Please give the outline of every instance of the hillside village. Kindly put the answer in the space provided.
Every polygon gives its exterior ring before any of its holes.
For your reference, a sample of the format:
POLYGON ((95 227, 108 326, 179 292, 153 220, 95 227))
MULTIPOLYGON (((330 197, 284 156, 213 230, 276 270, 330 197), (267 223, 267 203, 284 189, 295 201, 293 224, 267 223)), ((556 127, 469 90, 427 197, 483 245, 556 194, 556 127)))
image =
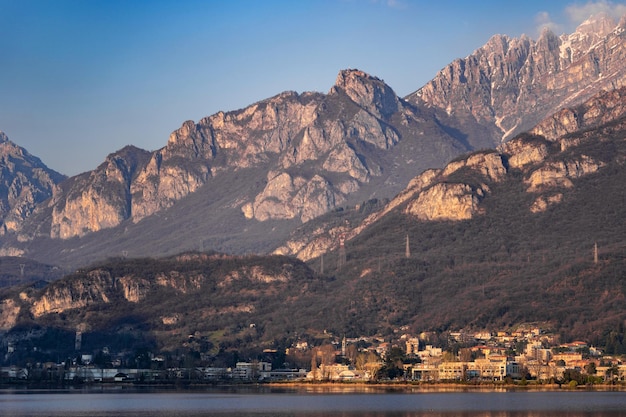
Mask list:
MULTIPOLYGON (((468 333, 460 331, 438 335, 434 333, 408 334, 396 328, 397 339, 388 342, 380 337, 347 338, 324 333, 326 340, 317 347, 302 339, 282 352, 267 348, 258 359, 245 361, 239 360, 227 367, 211 366, 210 354, 191 351, 177 356, 165 355, 147 351, 114 353, 104 346, 100 351, 88 353, 81 349, 81 333, 76 334, 76 355, 64 361, 5 366, 1 368, 0 383, 34 382, 56 384, 111 383, 172 383, 183 381, 198 383, 231 383, 293 381, 326 382, 352 382, 457 383, 566 384, 571 387, 593 384, 619 384, 626 381, 626 366, 621 357, 607 355, 583 341, 559 344, 559 337, 534 326, 524 330, 468 333), (446 348, 431 344, 432 340, 444 341, 446 348), (282 358, 286 361, 276 366, 276 358, 282 358), (309 367, 301 367, 303 361, 310 361, 309 367)), ((6 364, 18 353, 17 347, 9 343, 3 359, 6 364)), ((190 335, 188 346, 192 346, 197 335, 190 335)), ((37 347, 30 347, 36 353, 37 347)))

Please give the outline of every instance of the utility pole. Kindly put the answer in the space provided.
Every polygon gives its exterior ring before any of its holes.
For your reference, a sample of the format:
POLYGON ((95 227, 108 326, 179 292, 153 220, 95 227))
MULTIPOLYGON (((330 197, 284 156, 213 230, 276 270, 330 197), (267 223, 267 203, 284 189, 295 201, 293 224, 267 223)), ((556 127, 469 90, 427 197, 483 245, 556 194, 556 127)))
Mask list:
POLYGON ((76 351, 80 351, 82 347, 82 332, 80 328, 77 328, 75 335, 75 349, 76 351))
POLYGON ((339 254, 338 269, 340 269, 345 265, 346 261, 345 239, 345 234, 341 234, 339 238, 339 246, 340 244, 339 250, 339 254))
POLYGON ((594 264, 597 264, 598 262, 598 246, 596 241, 594 244, 594 264))
POLYGON ((406 258, 410 258, 411 257, 410 250, 409 236, 407 232, 406 236, 406 240, 405 255, 406 258))

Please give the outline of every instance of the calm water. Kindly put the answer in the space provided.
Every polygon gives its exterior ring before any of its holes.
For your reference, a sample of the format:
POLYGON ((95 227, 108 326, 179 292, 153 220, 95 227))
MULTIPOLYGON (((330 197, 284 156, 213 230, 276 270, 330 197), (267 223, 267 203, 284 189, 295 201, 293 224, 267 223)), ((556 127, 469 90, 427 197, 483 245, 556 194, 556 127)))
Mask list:
POLYGON ((75 391, 0 391, 0 416, 25 417, 29 416, 100 417, 125 416, 129 417, 150 416, 196 417, 205 416, 234 417, 285 417, 289 416, 306 417, 354 417, 465 416, 469 417, 488 416, 507 417, 530 416, 536 417, 559 416, 575 417, 590 416, 626 416, 626 392, 443 392, 383 393, 274 391, 194 391, 128 392, 118 389, 75 391))

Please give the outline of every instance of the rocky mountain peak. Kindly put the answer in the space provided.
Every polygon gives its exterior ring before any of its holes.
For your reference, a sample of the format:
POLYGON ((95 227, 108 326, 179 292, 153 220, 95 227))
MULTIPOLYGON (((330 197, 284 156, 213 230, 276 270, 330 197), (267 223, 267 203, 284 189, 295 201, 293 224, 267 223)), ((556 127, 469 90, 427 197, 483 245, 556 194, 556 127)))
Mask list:
POLYGON ((577 27, 575 33, 601 38, 606 36, 614 30, 616 26, 615 20, 608 14, 604 12, 602 12, 591 16, 577 27))
POLYGON ((0 156, 4 164, 11 163, 10 159, 14 160, 14 162, 24 157, 25 153, 28 154, 25 150, 10 140, 7 135, 0 131, 0 156))
POLYGON ((545 49, 551 50, 558 46, 559 38, 551 29, 546 27, 547 28, 543 28, 537 41, 536 49, 540 50, 545 49))
POLYGON ((466 58, 456 60, 440 71, 433 80, 406 98, 409 102, 430 107, 441 113, 441 120, 448 118, 449 127, 466 133, 466 141, 476 148, 493 146, 531 128, 546 117, 562 108, 580 103, 601 91, 626 86, 626 69, 623 64, 626 57, 625 27, 626 19, 622 19, 619 27, 607 14, 598 14, 585 21, 574 33, 558 37, 549 29, 544 30, 537 41, 524 37, 511 39, 503 35, 496 35, 466 58))
POLYGON ((174 145, 179 143, 190 135, 190 134, 195 128, 195 123, 191 120, 187 120, 182 124, 180 128, 171 133, 168 142, 168 144, 174 145))
POLYGON ((600 13, 592 16, 578 26, 575 32, 569 35, 565 34, 560 37, 560 43, 561 57, 571 62, 578 60, 586 54, 600 42, 611 34, 615 34, 616 24, 614 20, 606 13, 600 13))
POLYGON ((398 111, 402 106, 395 92, 382 80, 357 69, 341 70, 337 77, 335 84, 330 93, 336 92, 339 90, 344 92, 351 100, 377 117, 382 118, 387 118, 398 111))
POLYGON ((44 165, 39 159, 11 141, 5 133, 0 131, 0 235, 4 235, 8 231, 18 230, 24 220, 30 216, 38 204, 51 197, 56 187, 65 177, 44 165))
POLYGON ((471 219, 488 213, 485 197, 491 196, 507 182, 514 183, 521 177, 526 200, 526 209, 531 213, 543 212, 563 201, 566 190, 574 188, 578 179, 596 173, 615 162, 623 166, 624 155, 612 145, 612 141, 619 142, 626 128, 626 87, 601 93, 577 106, 561 110, 538 124, 534 129, 500 145, 494 150, 482 150, 458 157, 448 163, 444 168, 428 170, 414 178, 409 185, 380 210, 373 213, 353 227, 338 227, 336 222, 316 223, 314 232, 293 234, 293 239, 278 249, 277 253, 294 255, 306 261, 337 248, 339 234, 343 234, 349 241, 394 210, 398 210, 423 222, 451 222, 471 219))
POLYGON ((363 71, 356 69, 346 69, 344 70, 340 70, 337 76, 334 86, 342 89, 347 92, 357 84, 360 84, 372 82, 382 82, 382 80, 363 71))

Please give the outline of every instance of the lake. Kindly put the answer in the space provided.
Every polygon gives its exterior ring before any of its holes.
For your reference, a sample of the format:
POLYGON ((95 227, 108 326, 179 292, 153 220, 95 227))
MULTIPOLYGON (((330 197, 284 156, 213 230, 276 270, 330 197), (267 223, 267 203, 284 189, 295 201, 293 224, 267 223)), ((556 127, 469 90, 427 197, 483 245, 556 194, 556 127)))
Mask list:
POLYGON ((596 416, 626 416, 626 392, 570 391, 470 391, 462 392, 416 391, 410 392, 390 391, 342 390, 244 389, 204 389, 179 391, 171 390, 154 391, 108 387, 86 389, 42 391, 34 390, 0 390, 0 416, 25 417, 55 416, 72 417, 133 417, 162 416, 185 417, 213 416, 222 417, 357 417, 461 416, 470 417, 486 416, 509 417, 529 416, 538 417, 556 416, 571 417, 596 416))

